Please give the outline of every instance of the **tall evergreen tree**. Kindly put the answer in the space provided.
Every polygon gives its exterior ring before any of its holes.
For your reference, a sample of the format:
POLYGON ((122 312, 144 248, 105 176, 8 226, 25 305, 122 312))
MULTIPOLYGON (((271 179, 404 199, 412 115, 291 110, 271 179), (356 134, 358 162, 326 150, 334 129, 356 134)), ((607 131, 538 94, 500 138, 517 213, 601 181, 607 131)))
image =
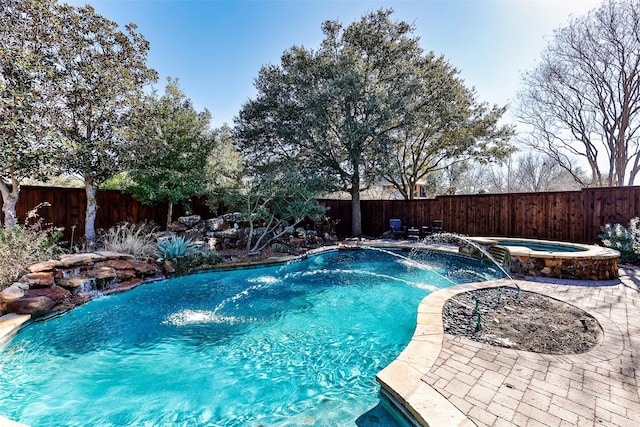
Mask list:
POLYGON ((209 128, 211 117, 209 111, 197 112, 191 102, 179 88, 177 79, 168 79, 164 95, 158 97, 156 94, 151 95, 137 112, 135 125, 131 127, 131 138, 135 143, 132 151, 136 165, 128 173, 134 184, 127 189, 143 203, 151 205, 165 201, 168 205, 166 220, 167 227, 172 223, 173 206, 178 203, 187 201, 194 196, 205 194, 207 190, 207 159, 216 145, 216 139, 209 128))
POLYGON ((317 51, 295 46, 284 52, 279 65, 263 66, 255 83, 259 94, 244 105, 236 121, 235 131, 240 149, 255 169, 288 168, 311 173, 325 180, 328 190, 342 190, 350 193, 352 202, 352 235, 359 236, 362 232, 360 205, 360 191, 389 174, 392 156, 397 156, 398 134, 403 131, 415 131, 433 106, 419 97, 429 83, 426 71, 434 62, 433 54, 425 54, 419 44, 418 38, 412 35, 414 27, 408 23, 392 21, 392 10, 381 10, 368 14, 345 28, 337 20, 323 23, 324 40, 317 51))

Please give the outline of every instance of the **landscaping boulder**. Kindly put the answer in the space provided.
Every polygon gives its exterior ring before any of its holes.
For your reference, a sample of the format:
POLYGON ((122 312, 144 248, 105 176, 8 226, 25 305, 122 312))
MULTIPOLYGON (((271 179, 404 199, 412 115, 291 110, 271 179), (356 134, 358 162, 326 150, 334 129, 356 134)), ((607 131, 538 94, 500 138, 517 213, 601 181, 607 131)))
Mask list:
POLYGON ((96 289, 96 279, 90 276, 78 275, 74 276, 64 277, 57 280, 57 284, 62 287, 70 290, 74 292, 83 292, 96 289))
POLYGON ((155 265, 140 261, 132 261, 131 264, 132 268, 136 271, 136 273, 144 277, 152 276, 156 275, 160 273, 160 269, 155 265))
POLYGON ((13 301, 17 300, 25 296, 25 292, 16 282, 14 284, 0 292, 0 314, 5 312, 7 304, 13 301))
POLYGON ((51 271, 55 268, 59 268, 62 267, 62 262, 58 260, 50 260, 34 264, 28 267, 28 271, 32 273, 37 273, 42 272, 51 271))
POLYGON ((116 276, 119 281, 126 281, 132 279, 136 277, 136 271, 132 269, 119 269, 117 270, 116 271, 116 276))
POLYGON ((186 231, 189 227, 182 223, 177 221, 173 221, 167 228, 167 232, 168 231, 175 233, 180 233, 186 231))
POLYGON ((86 265, 92 263, 100 261, 104 261, 107 259, 103 256, 95 253, 77 253, 79 254, 65 255, 60 257, 60 261, 62 264, 61 268, 66 268, 86 265))
POLYGON ((14 284, 0 292, 0 302, 6 303, 22 298, 25 294, 25 290, 14 284))
POLYGON ((198 215, 192 215, 190 216, 178 217, 178 222, 183 224, 188 228, 192 228, 198 224, 201 220, 201 217, 198 215))
POLYGON ((242 221, 243 217, 241 213, 237 212, 235 213, 228 213, 223 215, 223 218, 225 222, 230 223, 237 223, 242 221))
POLYGON ((19 282, 23 283, 31 287, 47 287, 51 286, 55 284, 53 272, 49 271, 50 272, 43 272, 29 273, 19 279, 19 282))
POLYGON ((96 268, 86 271, 85 274, 94 278, 96 284, 96 288, 100 290, 104 289, 114 281, 117 277, 116 270, 110 267, 104 266, 102 267, 96 268))
POLYGON ((228 227, 223 218, 222 217, 218 217, 218 218, 206 220, 206 224, 207 230, 211 231, 215 231, 222 230, 228 227))
POLYGON ((7 310, 9 313, 24 314, 29 314, 34 318, 41 317, 49 313, 52 308, 56 305, 55 301, 45 296, 37 296, 35 297, 25 297, 11 302, 7 304, 7 310))
POLYGON ((26 291, 24 297, 26 298, 39 297, 43 296, 50 299, 56 303, 60 303, 66 301, 71 297, 71 293, 67 290, 60 286, 55 285, 49 288, 30 289, 26 291))
POLYGON ((134 255, 117 252, 111 251, 96 251, 95 253, 107 259, 108 260, 129 259, 133 259, 134 255))

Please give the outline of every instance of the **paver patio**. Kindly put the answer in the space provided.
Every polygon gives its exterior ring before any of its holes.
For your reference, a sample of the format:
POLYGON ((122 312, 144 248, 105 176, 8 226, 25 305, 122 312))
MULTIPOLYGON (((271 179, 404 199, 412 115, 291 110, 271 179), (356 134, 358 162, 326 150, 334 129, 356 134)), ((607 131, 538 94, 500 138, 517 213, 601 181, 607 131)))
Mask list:
MULTIPOLYGON (((442 333, 441 306, 453 294, 473 289, 475 285, 464 285, 432 293, 422 302, 418 314, 418 326, 412 342, 393 364, 379 374, 379 380, 383 385, 389 381, 397 385, 399 376, 405 382, 392 393, 422 422, 433 427, 454 426, 640 426, 640 403, 638 374, 640 366, 640 269, 625 267, 620 269, 620 280, 605 282, 582 282, 551 279, 540 281, 517 281, 523 290, 536 291, 575 305, 596 317, 604 331, 603 342, 587 353, 575 355, 546 355, 497 347, 442 333), (441 329, 431 327, 439 319, 441 329), (415 352, 420 347, 420 355, 415 352)), ((505 285, 505 281, 497 281, 491 284, 478 284, 477 287, 505 285)))

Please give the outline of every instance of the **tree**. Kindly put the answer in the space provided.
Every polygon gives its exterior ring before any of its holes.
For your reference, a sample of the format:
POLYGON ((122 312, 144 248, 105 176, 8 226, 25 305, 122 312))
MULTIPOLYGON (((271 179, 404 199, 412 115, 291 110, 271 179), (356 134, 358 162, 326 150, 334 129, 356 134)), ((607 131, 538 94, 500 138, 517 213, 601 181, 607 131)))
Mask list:
MULTIPOLYGON (((443 194, 511 193, 516 192, 565 191, 580 189, 578 185, 570 174, 564 169, 552 158, 540 153, 528 151, 518 153, 518 155, 510 154, 500 161, 489 165, 478 163, 468 163, 466 168, 447 168, 447 173, 440 177, 440 182, 448 183, 449 193, 445 185, 443 194)), ((575 171, 580 174, 580 169, 575 171)))
POLYGON ((167 228, 171 224, 174 204, 185 202, 192 197, 203 194, 207 191, 206 172, 207 157, 215 147, 216 141, 209 128, 212 115, 206 110, 197 113, 191 102, 180 89, 177 79, 168 78, 164 95, 159 97, 155 94, 150 95, 136 114, 135 124, 130 128, 131 138, 135 143, 131 152, 136 165, 128 173, 128 177, 135 183, 126 189, 143 203, 152 205, 165 201, 168 205, 166 224, 167 228))
POLYGON ((314 177, 301 172, 284 169, 280 171, 272 170, 263 174, 247 176, 233 184, 229 181, 230 186, 218 188, 223 192, 223 200, 226 206, 241 213, 249 225, 249 231, 247 237, 246 252, 260 251, 266 248, 272 243, 293 230, 296 226, 306 219, 317 220, 327 209, 317 202, 320 190, 314 177))
POLYGON ((413 95, 411 120, 406 120, 400 128, 393 132, 394 139, 393 150, 389 158, 391 163, 384 176, 407 200, 414 199, 416 184, 437 171, 448 169, 457 164, 463 164, 471 160, 482 163, 502 159, 512 151, 507 143, 514 130, 507 126, 497 126, 506 109, 495 106, 489 109, 487 105, 477 103, 473 91, 466 88, 461 80, 456 77, 457 72, 442 57, 435 59, 432 54, 426 57, 418 70, 421 87, 413 95))
POLYGON ((127 123, 132 109, 143 96, 144 87, 157 79, 156 72, 145 65, 149 44, 136 30, 135 24, 128 24, 124 31, 120 31, 117 24, 99 15, 89 6, 77 8, 63 4, 57 10, 59 21, 59 42, 56 47, 56 54, 58 114, 54 116, 55 124, 64 137, 65 150, 62 165, 62 171, 80 176, 84 180, 87 203, 85 218, 85 240, 91 245, 95 240, 95 220, 97 212, 96 187, 105 180, 121 171, 125 166, 120 157, 129 150, 129 142, 120 131, 127 123))
POLYGON ((207 187, 208 203, 211 208, 216 207, 222 202, 223 204, 227 192, 237 192, 243 181, 245 172, 247 171, 246 163, 239 152, 236 148, 236 142, 231 130, 226 124, 215 132, 216 140, 215 148, 208 154, 205 170, 207 187))
POLYGON ((324 39, 317 52, 294 46, 282 55, 280 65, 263 66, 256 81, 257 97, 244 105, 236 121, 235 133, 240 150, 250 163, 260 170, 281 169, 304 171, 326 180, 326 191, 341 190, 350 192, 352 203, 352 235, 361 236, 360 191, 368 185, 379 181, 388 163, 394 131, 413 118, 413 94, 421 88, 416 72, 425 60, 417 38, 411 36, 414 27, 404 22, 393 22, 390 18, 392 10, 381 10, 369 14, 345 28, 338 21, 328 21, 323 24, 324 39))
MULTIPOLYGON (((553 158, 572 174, 575 170, 575 158, 585 159, 589 167, 594 185, 622 186, 626 182, 632 186, 640 169, 640 45, 640 3, 636 0, 605 0, 601 6, 582 17, 572 19, 569 25, 556 31, 551 42, 547 47, 538 66, 524 76, 525 89, 520 95, 520 119, 533 128, 529 144, 553 158)), ((574 174, 576 180, 580 180, 579 174, 574 174)))
POLYGON ((306 219, 316 219, 326 211, 325 207, 317 203, 317 199, 325 188, 324 181, 313 174, 287 168, 271 169, 261 172, 245 160, 235 146, 236 142, 230 129, 226 125, 217 131, 217 144, 207 160, 208 205, 217 207, 222 202, 227 209, 240 212, 249 225, 246 247, 247 253, 262 250, 306 219))
POLYGON ((41 178, 46 175, 46 167, 51 165, 56 139, 46 120, 46 88, 52 71, 51 64, 51 55, 53 19, 52 1, 20 0, 5 0, 0 5, 0 192, 2 196, 2 206, 5 228, 12 229, 16 224, 16 207, 19 197, 21 183, 27 178, 41 178))

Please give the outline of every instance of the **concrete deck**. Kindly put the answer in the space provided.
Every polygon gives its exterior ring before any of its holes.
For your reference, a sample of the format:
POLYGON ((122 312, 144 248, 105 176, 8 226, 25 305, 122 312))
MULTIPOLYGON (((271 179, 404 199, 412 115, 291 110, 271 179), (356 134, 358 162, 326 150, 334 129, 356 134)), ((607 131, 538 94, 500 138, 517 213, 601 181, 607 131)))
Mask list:
POLYGON ((420 424, 434 427, 449 426, 640 426, 639 374, 640 370, 640 269, 625 267, 620 269, 620 280, 604 282, 569 281, 557 279, 516 281, 522 289, 542 293, 577 306, 594 316, 600 323, 604 332, 603 342, 589 352, 577 355, 546 355, 497 347, 442 333, 442 308, 447 299, 456 294, 477 288, 500 286, 511 283, 503 280, 449 288, 431 294, 422 301, 418 311, 418 324, 411 342, 398 358, 378 375, 378 380, 415 418, 420 424))

